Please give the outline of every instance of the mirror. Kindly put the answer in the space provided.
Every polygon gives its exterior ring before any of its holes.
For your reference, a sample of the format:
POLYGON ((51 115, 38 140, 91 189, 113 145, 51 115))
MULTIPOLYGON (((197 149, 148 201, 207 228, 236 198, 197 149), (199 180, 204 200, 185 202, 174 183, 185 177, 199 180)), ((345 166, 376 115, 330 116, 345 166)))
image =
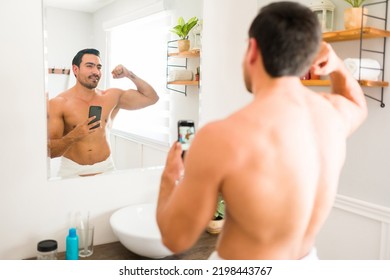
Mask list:
MULTIPOLYGON (((112 80, 111 70, 120 63, 151 85, 157 92, 159 100, 156 104, 142 109, 129 111, 121 109, 112 122, 108 123, 106 131, 107 138, 116 168, 114 172, 136 168, 147 168, 164 165, 166 154, 171 144, 177 138, 177 121, 181 119, 193 120, 197 126, 199 115, 199 86, 175 86, 181 89, 185 88, 185 94, 170 90, 166 88, 167 66, 167 41, 177 39, 177 35, 168 31, 174 26, 181 15, 187 20, 194 16, 202 19, 202 0, 155 0, 143 1, 137 0, 75 1, 77 6, 71 6, 73 1, 63 0, 44 0, 45 65, 47 69, 46 76, 46 96, 48 101, 76 84, 76 79, 73 74, 71 62, 78 51, 87 48, 99 49, 102 67, 101 76, 97 88, 104 90, 109 88, 136 89, 135 85, 127 78, 112 80), (159 24, 158 30, 151 29, 156 27, 153 22, 165 22, 165 28, 159 24), (154 38, 154 43, 144 42, 148 38, 154 38), (157 34, 164 34, 158 38, 157 34)), ((48 157, 48 169, 49 179, 57 178, 60 162, 60 157, 52 158, 48 157)), ((185 62, 186 67, 196 72, 200 62, 199 57, 185 62)), ((191 45, 195 41, 193 32, 190 34, 191 45)), ((172 62, 182 64, 182 60, 172 62)))

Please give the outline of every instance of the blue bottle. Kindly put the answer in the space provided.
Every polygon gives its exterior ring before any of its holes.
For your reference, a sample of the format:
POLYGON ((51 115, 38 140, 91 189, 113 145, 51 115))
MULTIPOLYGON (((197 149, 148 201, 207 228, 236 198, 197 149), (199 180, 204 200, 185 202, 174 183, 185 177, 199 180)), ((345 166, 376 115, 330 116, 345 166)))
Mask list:
POLYGON ((77 234, 76 233, 76 229, 74 228, 70 228, 69 230, 69 234, 66 239, 66 260, 78 260, 79 243, 77 234))

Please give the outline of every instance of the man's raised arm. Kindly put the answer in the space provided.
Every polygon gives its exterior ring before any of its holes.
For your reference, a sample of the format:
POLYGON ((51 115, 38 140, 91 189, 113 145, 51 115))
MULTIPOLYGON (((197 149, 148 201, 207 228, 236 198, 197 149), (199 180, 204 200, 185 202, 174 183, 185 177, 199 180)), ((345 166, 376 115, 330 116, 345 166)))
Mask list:
POLYGON ((349 72, 340 58, 336 54, 332 48, 328 43, 323 42, 319 53, 312 67, 315 73, 319 75, 329 75, 331 82, 331 86, 332 94, 328 95, 327 96, 334 106, 343 116, 346 122, 348 130, 348 134, 351 134, 365 119, 367 115, 367 106, 364 94, 358 82, 349 72))
POLYGON ((118 107, 121 108, 131 110, 143 108, 155 104, 159 99, 157 93, 151 85, 139 77, 122 65, 118 65, 112 72, 113 78, 116 79, 127 77, 133 82, 137 89, 137 90, 130 89, 124 91, 120 98, 118 107))

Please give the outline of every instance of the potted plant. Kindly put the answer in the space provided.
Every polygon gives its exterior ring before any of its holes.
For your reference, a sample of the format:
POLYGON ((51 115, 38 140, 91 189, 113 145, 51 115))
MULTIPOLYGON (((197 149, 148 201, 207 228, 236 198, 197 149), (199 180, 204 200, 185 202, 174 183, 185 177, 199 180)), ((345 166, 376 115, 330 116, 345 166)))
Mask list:
POLYGON ((178 25, 175 26, 171 31, 179 36, 180 40, 178 40, 178 44, 179 52, 188 51, 190 47, 190 42, 188 39, 188 35, 192 28, 196 25, 198 21, 197 17, 193 17, 189 19, 187 23, 185 21, 181 16, 178 20, 178 25))
POLYGON ((219 194, 218 197, 216 209, 213 219, 210 221, 206 229, 206 231, 212 234, 216 234, 220 233, 223 227, 224 222, 225 208, 225 204, 223 198, 221 194, 219 194))
POLYGON ((345 29, 361 28, 366 26, 367 21, 367 17, 362 15, 367 13, 367 8, 363 8, 362 6, 365 1, 366 0, 343 0, 348 3, 351 7, 346 9, 344 12, 344 25, 345 29))

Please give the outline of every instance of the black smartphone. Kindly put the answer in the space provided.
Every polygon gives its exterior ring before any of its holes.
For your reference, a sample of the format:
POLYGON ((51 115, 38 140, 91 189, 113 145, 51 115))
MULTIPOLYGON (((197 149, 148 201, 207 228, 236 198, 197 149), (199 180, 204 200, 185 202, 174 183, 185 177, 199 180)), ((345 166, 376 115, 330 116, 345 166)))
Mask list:
POLYGON ((178 140, 182 145, 183 152, 188 150, 193 139, 195 134, 195 128, 194 121, 190 120, 179 120, 178 123, 178 140))
MULTIPOLYGON (((91 124, 100 120, 101 120, 102 107, 100 106, 90 106, 89 109, 89 118, 93 116, 96 116, 96 118, 87 124, 91 124)), ((99 127, 101 125, 99 124, 98 124, 91 128, 89 129, 94 129, 99 127)))

